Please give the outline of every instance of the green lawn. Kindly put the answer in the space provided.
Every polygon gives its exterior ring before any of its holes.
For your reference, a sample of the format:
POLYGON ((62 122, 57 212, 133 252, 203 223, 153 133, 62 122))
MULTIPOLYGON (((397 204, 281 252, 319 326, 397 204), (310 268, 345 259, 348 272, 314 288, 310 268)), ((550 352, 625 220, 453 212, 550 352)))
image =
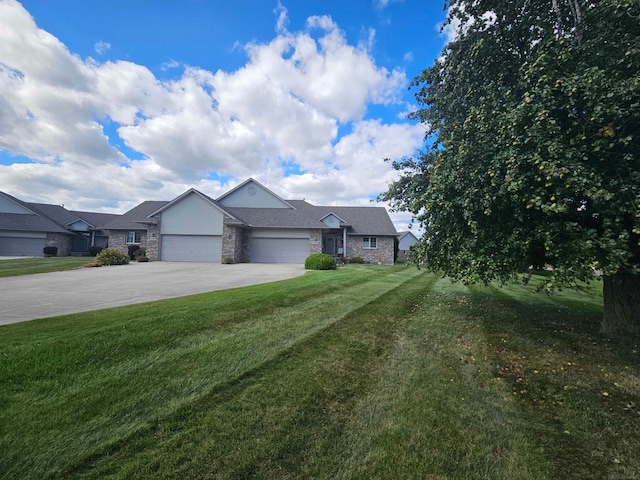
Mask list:
POLYGON ((602 308, 602 297, 572 292, 548 296, 520 286, 465 288, 411 267, 349 266, 326 272, 314 272, 282 282, 0 327, 0 478, 157 478, 468 479, 571 479, 640 478, 640 362, 636 343, 604 339, 597 334, 602 308))
POLYGON ((91 261, 94 257, 72 257, 34 257, 6 259, 0 260, 0 278, 6 277, 67 270, 78 268, 91 261))

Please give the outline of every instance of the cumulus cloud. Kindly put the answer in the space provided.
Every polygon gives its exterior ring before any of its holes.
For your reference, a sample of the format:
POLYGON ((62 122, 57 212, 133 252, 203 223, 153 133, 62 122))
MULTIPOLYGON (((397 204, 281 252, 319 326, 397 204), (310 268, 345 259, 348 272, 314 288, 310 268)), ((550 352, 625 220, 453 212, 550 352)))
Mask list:
MULTIPOLYGON (((276 35, 270 42, 246 44, 247 64, 234 71, 212 71, 171 61, 161 68, 175 69, 174 77, 162 81, 146 66, 123 60, 101 61, 80 58, 55 37, 37 26, 30 14, 15 0, 0 2, 0 150, 32 161, 0 166, 3 189, 26 200, 64 203, 72 208, 121 211, 147 199, 171 199, 192 186, 215 197, 251 175, 287 198, 306 198, 318 203, 364 204, 385 188, 395 173, 382 159, 408 156, 420 145, 424 132, 421 127, 403 122, 392 124, 365 118, 369 104, 398 104, 407 82, 403 69, 388 70, 377 65, 369 52, 376 33, 371 29, 367 45, 350 46, 344 33, 330 16, 310 16, 304 31, 288 32, 287 10, 279 2, 275 12, 276 35), (232 179, 226 186, 211 177, 232 179)), ((94 45, 99 54, 110 46, 100 41, 94 45)))

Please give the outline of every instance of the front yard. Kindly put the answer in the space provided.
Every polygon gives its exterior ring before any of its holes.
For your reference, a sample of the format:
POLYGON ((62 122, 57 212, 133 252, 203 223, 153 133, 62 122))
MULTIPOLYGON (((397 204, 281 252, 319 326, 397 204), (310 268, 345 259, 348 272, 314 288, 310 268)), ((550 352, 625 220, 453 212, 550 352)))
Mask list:
POLYGON ((14 276, 69 270, 82 267, 85 264, 93 260, 94 257, 39 257, 13 258, 0 260, 0 278, 14 276))
POLYGON ((601 296, 567 292, 551 297, 518 286, 465 288, 411 267, 349 266, 333 271, 314 272, 282 282, 0 327, 0 478, 213 478, 472 479, 640 478, 640 364, 637 344, 600 338, 597 332, 602 309, 601 296))

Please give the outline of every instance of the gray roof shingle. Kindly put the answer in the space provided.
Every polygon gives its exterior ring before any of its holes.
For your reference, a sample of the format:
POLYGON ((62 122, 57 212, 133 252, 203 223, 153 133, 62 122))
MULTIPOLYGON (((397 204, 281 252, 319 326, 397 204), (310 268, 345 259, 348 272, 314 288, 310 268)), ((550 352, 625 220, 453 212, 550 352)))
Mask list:
POLYGON ((150 220, 146 217, 168 203, 167 201, 145 201, 117 218, 105 224, 96 226, 103 230, 140 230, 145 227, 140 222, 147 222, 150 220))
POLYGON ((322 228, 328 227, 320 220, 331 212, 344 220, 344 224, 351 227, 348 233, 352 235, 383 235, 395 236, 397 232, 385 208, 381 207, 354 207, 332 206, 316 206, 302 200, 286 200, 296 209, 270 208, 254 208, 224 207, 227 211, 250 226, 255 227, 322 228))
POLYGON ((27 231, 54 233, 71 233, 66 229, 45 216, 33 214, 5 213, 0 213, 0 229, 4 230, 27 231))
POLYGON ((299 210, 305 211, 311 216, 318 219, 332 213, 343 219, 345 223, 351 227, 348 234, 353 235, 366 235, 395 236, 397 233, 394 225, 384 207, 377 207, 363 206, 359 207, 341 206, 316 206, 300 200, 289 200, 289 203, 299 210))

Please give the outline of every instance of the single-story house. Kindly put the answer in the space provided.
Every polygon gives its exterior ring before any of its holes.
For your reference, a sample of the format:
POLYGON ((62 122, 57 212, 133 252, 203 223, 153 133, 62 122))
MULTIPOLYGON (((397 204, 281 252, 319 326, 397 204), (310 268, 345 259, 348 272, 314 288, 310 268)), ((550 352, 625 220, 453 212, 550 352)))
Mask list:
POLYGON ((398 247, 398 259, 406 261, 408 257, 410 250, 411 246, 412 246, 419 242, 419 240, 412 232, 408 231, 404 231, 402 232, 398 232, 398 238, 399 242, 398 247))
POLYGON ((61 256, 89 254, 89 246, 108 246, 108 234, 95 226, 112 221, 121 215, 75 211, 70 211, 59 205, 25 202, 4 192, 0 192, 0 256, 42 256, 44 247, 57 247, 57 255, 61 256))
POLYGON ((394 242, 397 232, 385 208, 379 207, 317 206, 302 200, 285 200, 251 178, 215 200, 192 188, 171 201, 146 201, 112 221, 98 226, 109 234, 109 247, 117 248, 126 253, 137 247, 144 249, 150 260, 238 263, 244 262, 267 263, 303 263, 311 253, 328 253, 339 259, 359 257, 370 263, 394 264, 394 242))

